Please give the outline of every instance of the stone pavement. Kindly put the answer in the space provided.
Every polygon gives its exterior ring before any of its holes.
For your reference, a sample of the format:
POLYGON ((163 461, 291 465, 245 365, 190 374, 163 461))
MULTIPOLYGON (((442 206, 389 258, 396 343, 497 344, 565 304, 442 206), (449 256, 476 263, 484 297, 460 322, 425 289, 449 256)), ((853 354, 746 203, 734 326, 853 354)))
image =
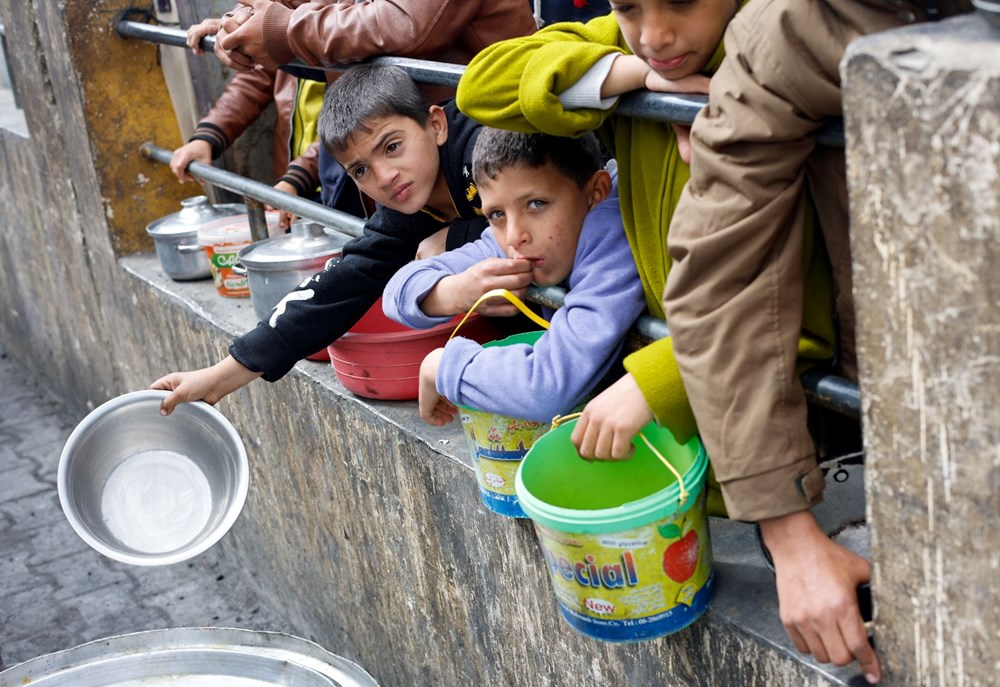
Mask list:
POLYGON ((275 609, 266 607, 248 585, 248 573, 226 558, 218 546, 188 562, 158 567, 137 567, 120 564, 93 551, 76 535, 63 515, 58 498, 56 481, 58 462, 63 445, 80 417, 71 416, 51 394, 26 382, 16 364, 0 350, 0 659, 6 667, 42 655, 108 636, 144 630, 188 626, 213 626, 289 632, 287 625, 275 609))

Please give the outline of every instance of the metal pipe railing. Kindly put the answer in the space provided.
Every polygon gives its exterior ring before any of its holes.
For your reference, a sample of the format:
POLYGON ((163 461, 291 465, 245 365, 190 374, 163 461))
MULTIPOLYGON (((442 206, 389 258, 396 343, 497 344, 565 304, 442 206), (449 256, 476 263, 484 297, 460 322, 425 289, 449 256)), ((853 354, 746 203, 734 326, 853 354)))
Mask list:
MULTIPOLYGON (((622 96, 617 112, 623 115, 681 124, 691 124, 698 113, 707 103, 707 97, 698 95, 656 93, 644 91, 631 93, 622 96)), ((376 57, 365 62, 398 66, 408 72, 414 80, 432 85, 456 87, 464 70, 464 66, 448 63, 397 57, 376 57)), ((117 34, 124 38, 134 38, 156 43, 181 47, 187 47, 185 31, 128 20, 120 20, 116 26, 117 34)), ((830 123, 820 131, 819 140, 820 145, 844 146, 844 135, 842 123, 838 120, 830 123)), ((295 59, 290 66, 327 71, 345 71, 352 65, 311 66, 295 59)), ((214 51, 215 37, 205 37, 199 44, 207 52, 214 51)))
MULTIPOLYGON (((263 223, 263 202, 301 217, 340 231, 353 237, 359 237, 363 234, 364 221, 352 215, 333 209, 321 204, 279 191, 270 186, 201 162, 192 161, 187 168, 188 173, 199 180, 203 180, 244 196, 248 209, 257 208, 263 223)), ((148 142, 139 147, 141 154, 148 159, 164 164, 169 165, 173 152, 148 142)), ((262 236, 254 235, 254 240, 267 237, 266 224, 262 236)))
MULTIPOLYGON (((192 176, 243 195, 251 215, 251 226, 255 241, 267 236, 261 201, 355 237, 362 235, 364 222, 356 217, 277 190, 272 187, 200 162, 191 162, 186 171, 192 176)), ((857 386, 847 380, 820 370, 813 370, 803 375, 802 382, 807 397, 812 403, 855 418, 860 418, 860 396, 857 386)), ((681 123, 691 121, 704 102, 695 106, 697 97, 644 93, 634 95, 632 99, 640 117, 655 111, 657 116, 651 118, 681 123)), ((372 61, 397 65, 406 70, 416 80, 437 85, 456 85, 464 68, 458 65, 403 58, 381 57, 372 61)), ((182 47, 186 47, 186 35, 181 31, 130 21, 120 21, 118 25, 118 35, 182 47)), ((665 321, 649 316, 641 316, 634 326, 632 336, 641 343, 660 339, 670 335, 665 321)), ((566 290, 559 287, 530 287, 528 300, 556 310, 564 304, 566 290)), ((141 145, 141 153, 148 159, 168 165, 173 152, 150 143, 141 145)), ((200 46, 207 51, 214 49, 214 39, 204 38, 200 46)), ((350 66, 339 66, 328 69, 344 70, 350 66)))

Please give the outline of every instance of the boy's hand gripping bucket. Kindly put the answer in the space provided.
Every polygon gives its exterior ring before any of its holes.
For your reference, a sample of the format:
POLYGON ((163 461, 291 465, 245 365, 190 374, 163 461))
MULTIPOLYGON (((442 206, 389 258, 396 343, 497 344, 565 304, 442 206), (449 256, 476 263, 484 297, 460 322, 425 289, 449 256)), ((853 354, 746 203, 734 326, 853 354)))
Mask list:
MULTIPOLYGON (((550 424, 499 415, 465 406, 459 406, 459 415, 475 470, 480 493, 485 506, 492 511, 509 517, 526 518, 527 516, 518 504, 515 488, 515 476, 521 461, 537 439, 549 430, 550 424)), ((498 289, 484 293, 452 332, 452 337, 485 299, 502 296, 545 330, 550 324, 534 313, 509 291, 498 289)), ((521 344, 533 345, 545 331, 534 331, 514 335, 504 339, 485 343, 484 348, 521 344)))
POLYGON ((640 432, 633 457, 626 461, 586 461, 580 458, 569 439, 575 421, 562 423, 556 418, 553 429, 535 443, 522 462, 516 476, 516 493, 520 505, 533 522, 563 617, 576 630, 595 639, 617 642, 639 641, 663 636, 688 626, 704 613, 712 596, 714 580, 705 501, 705 478, 709 459, 697 437, 680 446, 669 431, 650 423, 640 432))

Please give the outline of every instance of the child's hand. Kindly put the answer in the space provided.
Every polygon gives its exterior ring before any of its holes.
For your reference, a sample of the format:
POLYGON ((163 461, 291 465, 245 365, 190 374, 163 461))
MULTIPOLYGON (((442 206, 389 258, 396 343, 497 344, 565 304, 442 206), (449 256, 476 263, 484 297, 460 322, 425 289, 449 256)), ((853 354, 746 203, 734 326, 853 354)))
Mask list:
POLYGON ((644 84, 647 90, 657 92, 707 95, 709 91, 710 78, 702 74, 695 74, 675 80, 665 78, 651 69, 646 73, 644 84))
POLYGON ((651 410, 631 374, 627 374, 587 404, 571 435, 571 440, 581 457, 586 459, 609 460, 627 460, 633 452, 632 440, 641 429, 653 419, 651 410))
POLYGON ((453 421, 457 412, 457 407, 439 394, 436 387, 436 378, 439 365, 444 349, 438 348, 427 355, 421 364, 419 375, 419 392, 418 407, 421 418, 427 423, 434 426, 442 426, 453 421))
MULTIPOLYGON (((482 294, 494 289, 507 289, 522 299, 533 279, 532 261, 523 259, 491 258, 482 261, 461 273, 441 279, 419 305, 426 316, 447 316, 469 311, 482 294)), ((478 310, 481 314, 492 316, 514 316, 518 310, 504 299, 496 298, 485 301, 478 310)))
POLYGON ((201 39, 207 36, 212 36, 216 35, 221 27, 222 23, 222 19, 209 18, 191 27, 187 31, 187 37, 186 39, 188 47, 197 55, 203 54, 200 44, 201 39))
POLYGON ((857 600, 857 586, 870 580, 870 566, 865 560, 829 539, 819 527, 809 510, 760 521, 761 534, 775 565, 780 617, 793 643, 800 652, 811 653, 819 663, 831 662, 843 667, 856 659, 867 682, 874 684, 880 679, 879 661, 869 642, 857 600))
POLYGON ((172 392, 165 397, 161 404, 161 415, 169 415, 178 403, 202 400, 212 405, 228 394, 244 386, 261 375, 246 368, 231 356, 227 356, 224 360, 213 366, 194 371, 172 373, 160 378, 151 384, 150 389, 168 390, 172 392))
POLYGON ((226 35, 219 34, 216 45, 216 52, 218 55, 220 45, 232 63, 226 65, 241 71, 252 69, 259 65, 265 68, 274 69, 278 66, 271 59, 263 43, 263 25, 265 13, 273 0, 240 0, 241 6, 235 13, 242 9, 247 9, 248 13, 240 16, 238 25, 233 21, 226 21, 223 26, 226 35))
POLYGON ((216 35, 215 54, 222 64, 238 71, 247 71, 255 68, 254 61, 240 50, 239 40, 226 41, 228 36, 239 29, 252 15, 252 8, 239 5, 222 16, 222 23, 216 35))
MULTIPOLYGON (((281 235, 289 229, 291 222, 295 220, 295 216, 289 212, 283 210, 279 210, 279 222, 275 231, 277 232, 271 236, 281 235)), ((279 181, 274 186, 275 189, 294 196, 298 195, 297 189, 291 184, 285 181, 279 181)), ((278 210, 269 205, 265 205, 265 210, 270 211, 278 210)))
POLYGON ((176 149, 171 158, 170 167, 180 183, 196 180, 191 176, 186 172, 187 165, 194 160, 210 165, 212 157, 212 148, 208 142, 201 140, 194 140, 176 149))

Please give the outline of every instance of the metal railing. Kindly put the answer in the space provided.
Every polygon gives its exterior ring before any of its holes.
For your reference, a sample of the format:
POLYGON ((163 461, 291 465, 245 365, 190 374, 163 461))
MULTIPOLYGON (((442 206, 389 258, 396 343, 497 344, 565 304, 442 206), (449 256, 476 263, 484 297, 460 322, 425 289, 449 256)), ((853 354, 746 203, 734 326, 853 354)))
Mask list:
MULTIPOLYGON (((337 230, 354 237, 361 237, 365 221, 352 215, 332 209, 324 205, 279 191, 273 187, 201 162, 192 161, 187 168, 188 173, 196 178, 216 185, 243 196, 247 206, 254 240, 267 239, 267 228, 265 220, 263 202, 298 216, 337 230)), ((173 151, 147 142, 140 147, 141 154, 148 159, 164 164, 170 164, 173 151)))
MULTIPOLYGON (((244 196, 248 210, 253 238, 258 240, 268 237, 263 202, 355 237, 361 235, 364 222, 353 216, 277 190, 272 187, 200 162, 191 162, 186 170, 190 175, 244 196)), ((684 124, 690 124, 707 100, 702 96, 656 94, 647 92, 623 97, 617 112, 627 115, 684 124)), ((855 384, 820 369, 813 369, 802 376, 803 387, 810 402, 848 416, 859 419, 861 407, 859 390, 855 384)), ((395 57, 377 57, 369 62, 394 65, 406 70, 415 81, 441 86, 456 86, 464 70, 462 65, 395 57)), ((187 48, 185 31, 126 20, 117 23, 118 36, 187 48)), ((669 330, 665 321, 644 315, 636 322, 631 335, 633 346, 669 336, 669 330)), ((552 308, 563 306, 566 290, 559 287, 530 287, 528 300, 552 308)), ((141 145, 141 153, 148 159, 168 165, 173 152, 150 143, 141 145)), ((843 128, 838 121, 822 129, 820 143, 826 145, 843 145, 843 128)), ((206 52, 214 51, 215 37, 202 38, 200 45, 206 52)), ((330 71, 349 70, 349 64, 321 68, 330 71)), ((296 60, 291 65, 315 69, 296 60)))

